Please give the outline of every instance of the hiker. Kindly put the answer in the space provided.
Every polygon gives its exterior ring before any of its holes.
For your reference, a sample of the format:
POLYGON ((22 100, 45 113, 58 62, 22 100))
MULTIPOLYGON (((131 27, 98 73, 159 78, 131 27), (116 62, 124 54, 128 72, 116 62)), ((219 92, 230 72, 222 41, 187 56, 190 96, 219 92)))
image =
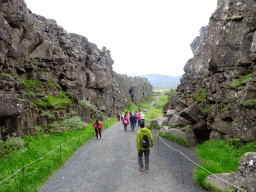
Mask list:
POLYGON ((97 120, 96 121, 93 125, 94 128, 95 126, 95 130, 97 141, 98 139, 98 132, 100 136, 100 140, 101 139, 102 127, 103 127, 102 123, 97 120))
POLYGON ((148 129, 143 127, 146 125, 143 123, 140 124, 140 128, 137 132, 137 138, 136 136, 137 142, 138 158, 138 162, 140 169, 138 170, 143 171, 144 171, 143 161, 142 158, 144 152, 145 162, 145 169, 146 173, 148 173, 149 165, 149 161, 150 147, 153 147, 154 143, 151 131, 148 129), (149 142, 150 139, 150 144, 149 142))
POLYGON ((120 121, 120 115, 119 110, 117 114, 118 121, 120 121))
POLYGON ((124 126, 124 131, 128 132, 127 131, 127 125, 129 124, 129 120, 128 115, 127 115, 123 118, 122 123, 124 126))
POLYGON ((137 116, 138 122, 138 126, 140 126, 140 113, 138 113, 137 116))
POLYGON ((143 112, 141 112, 140 117, 141 118, 140 123, 146 124, 145 123, 145 114, 144 116, 143 112))
POLYGON ((121 121, 122 121, 124 117, 122 111, 121 114, 121 121))
POLYGON ((132 133, 134 130, 134 125, 136 121, 133 111, 132 113, 129 119, 130 119, 131 129, 132 133))
POLYGON ((134 113, 135 121, 135 127, 138 121, 137 117, 137 113, 134 113))

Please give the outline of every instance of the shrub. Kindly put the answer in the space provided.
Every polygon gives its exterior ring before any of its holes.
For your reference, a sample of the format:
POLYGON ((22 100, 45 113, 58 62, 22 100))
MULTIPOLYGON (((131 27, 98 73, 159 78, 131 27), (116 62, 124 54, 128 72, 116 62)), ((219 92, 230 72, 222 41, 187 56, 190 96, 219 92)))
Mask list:
POLYGON ((63 125, 66 126, 70 127, 70 129, 82 129, 86 127, 87 127, 87 123, 81 120, 81 117, 77 116, 74 116, 69 119, 67 119, 63 121, 63 125))
MULTIPOLYGON (((10 152, 16 150, 21 149, 21 152, 24 153, 27 149, 25 148, 26 142, 20 137, 15 137, 16 135, 16 133, 13 133, 13 137, 10 138, 8 134, 7 139, 5 143, 5 145, 6 150, 5 151, 7 152, 8 148, 10 152)), ((3 155, 2 153, 1 155, 3 155)))
POLYGON ((206 103, 206 97, 207 93, 205 88, 202 88, 200 89, 196 92, 192 94, 189 95, 196 99, 198 102, 206 103))
POLYGON ((146 126, 146 127, 151 130, 153 129, 157 129, 161 128, 157 125, 150 125, 146 126))
POLYGON ((85 100, 81 100, 80 103, 81 106, 85 108, 86 107, 90 107, 91 109, 95 109, 94 105, 90 103, 90 102, 85 100))

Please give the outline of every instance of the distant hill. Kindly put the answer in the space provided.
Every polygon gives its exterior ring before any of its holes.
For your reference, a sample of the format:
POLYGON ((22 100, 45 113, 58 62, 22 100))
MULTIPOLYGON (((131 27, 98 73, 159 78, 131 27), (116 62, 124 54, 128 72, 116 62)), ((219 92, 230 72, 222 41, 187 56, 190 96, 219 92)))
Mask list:
POLYGON ((148 79, 153 86, 163 87, 178 86, 176 85, 180 84, 180 80, 181 76, 172 76, 168 75, 154 74, 149 74, 145 75, 127 75, 132 77, 137 76, 143 77, 148 79))

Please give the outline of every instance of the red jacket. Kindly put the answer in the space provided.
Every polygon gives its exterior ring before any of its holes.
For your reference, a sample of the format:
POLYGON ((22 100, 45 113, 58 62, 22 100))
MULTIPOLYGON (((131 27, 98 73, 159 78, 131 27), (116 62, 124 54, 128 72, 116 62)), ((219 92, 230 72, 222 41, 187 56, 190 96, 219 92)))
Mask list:
MULTIPOLYGON (((100 131, 96 131, 94 132, 98 132, 102 133, 102 128, 103 126, 101 122, 98 122, 98 126, 100 129, 100 131)), ((97 125, 96 121, 93 125, 93 127, 96 127, 97 125)))
POLYGON ((141 119, 140 116, 140 112, 137 116, 138 121, 142 120, 141 119))
POLYGON ((126 119, 127 120, 127 124, 129 124, 129 119, 126 117, 124 117, 122 121, 122 124, 124 124, 124 120, 126 119))

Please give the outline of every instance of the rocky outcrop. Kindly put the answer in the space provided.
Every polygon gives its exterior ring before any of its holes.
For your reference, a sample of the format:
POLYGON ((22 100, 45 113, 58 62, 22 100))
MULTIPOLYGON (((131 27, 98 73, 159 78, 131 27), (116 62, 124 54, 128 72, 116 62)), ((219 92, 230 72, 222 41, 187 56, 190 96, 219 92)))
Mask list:
POLYGON ((256 171, 256 153, 254 152, 247 152, 240 158, 239 163, 238 170, 235 172, 225 173, 221 173, 208 176, 205 181, 218 188, 219 190, 224 191, 229 189, 230 190, 237 190, 237 188, 233 186, 234 185, 239 187, 239 188, 246 189, 246 191, 250 191, 255 192, 256 190, 256 179, 255 175, 256 171), (227 184, 227 183, 221 180, 222 179, 230 183, 234 184, 233 185, 227 184), (216 178, 216 176, 218 177, 220 178, 216 178))
POLYGON ((88 122, 95 118, 103 120, 105 116, 114 116, 118 110, 123 110, 130 95, 133 101, 137 104, 143 99, 151 98, 152 94, 152 87, 146 78, 136 77, 132 78, 125 75, 121 75, 114 72, 112 66, 114 61, 111 57, 110 51, 104 47, 100 49, 94 44, 89 42, 87 38, 77 34, 69 33, 60 26, 55 21, 33 13, 27 8, 26 3, 22 0, 6 0, 0 2, 0 94, 1 101, 0 112, 0 133, 3 138, 15 131, 19 137, 21 133, 30 134, 35 134, 34 126, 38 125, 42 126, 46 131, 49 126, 54 127, 54 121, 61 120, 70 117, 70 112, 74 111, 84 120, 88 122), (81 101, 86 101, 88 105, 81 105, 81 101))
POLYGON ((235 0, 231 1, 225 0, 219 0, 217 8, 210 18, 208 25, 200 29, 200 35, 190 44, 194 57, 188 60, 184 67, 184 73, 177 88, 177 94, 169 97, 168 103, 165 104, 163 113, 169 117, 169 125, 187 124, 186 120, 193 126, 195 135, 198 139, 203 141, 208 139, 211 131, 216 131, 210 135, 219 134, 223 136, 240 138, 244 142, 256 140, 256 115, 255 111, 256 105, 256 55, 255 47, 256 41, 256 15, 255 2, 249 0, 241 1, 235 0), (199 136, 204 134, 204 137, 199 136))

